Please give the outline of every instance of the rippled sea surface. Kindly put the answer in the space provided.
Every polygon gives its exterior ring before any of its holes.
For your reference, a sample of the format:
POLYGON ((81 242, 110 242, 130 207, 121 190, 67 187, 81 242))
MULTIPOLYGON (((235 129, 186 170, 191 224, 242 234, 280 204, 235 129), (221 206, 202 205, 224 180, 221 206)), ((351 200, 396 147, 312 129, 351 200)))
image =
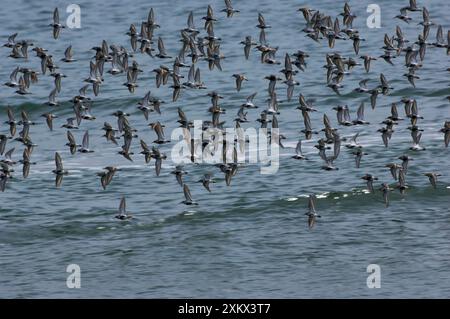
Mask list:
MULTIPOLYGON (((19 32, 18 39, 28 39, 47 49, 67 77, 62 79, 62 89, 57 98, 62 104, 52 110, 58 116, 53 133, 49 131, 41 114, 50 110, 45 104, 54 80, 47 74, 31 87, 32 95, 20 96, 4 85, 0 89, 0 134, 7 134, 6 108, 9 104, 19 119, 21 110, 26 110, 36 123, 29 131, 36 146, 32 156, 33 165, 28 179, 22 179, 20 163, 4 192, 0 194, 0 297, 38 298, 99 297, 117 298, 194 297, 343 298, 360 297, 450 297, 450 149, 445 149, 441 129, 445 119, 450 120, 449 101, 449 58, 443 48, 428 47, 423 67, 416 73, 420 76, 414 89, 405 78, 404 54, 394 60, 394 67, 378 58, 367 75, 361 65, 345 76, 341 98, 326 86, 325 54, 336 51, 358 60, 349 41, 337 41, 334 49, 305 37, 303 16, 297 11, 301 3, 294 1, 232 1, 240 13, 229 19, 221 12, 223 1, 209 1, 216 14, 215 34, 222 39, 223 71, 209 71, 206 60, 197 62, 208 90, 183 90, 178 101, 171 102, 172 91, 166 85, 156 89, 153 69, 162 64, 171 65, 173 60, 164 61, 137 53, 134 57, 144 71, 139 77, 137 91, 131 95, 122 84, 127 80, 124 74, 115 76, 105 73, 105 81, 97 98, 89 88, 96 122, 83 121, 75 136, 79 142, 85 130, 90 130, 93 153, 70 155, 66 143, 66 130, 60 127, 73 112, 70 101, 89 74, 89 60, 102 40, 130 48, 127 32, 131 22, 139 26, 153 6, 160 27, 154 34, 163 38, 168 53, 175 57, 181 46, 179 30, 185 27, 188 13, 193 10, 197 28, 202 29, 207 2, 201 1, 77 1, 81 8, 81 29, 63 29, 58 40, 52 38, 49 25, 53 9, 58 5, 62 22, 67 18, 65 1, 2 1, 2 25, 0 36, 5 43, 9 34, 19 32), (241 167, 228 188, 218 167, 203 164, 184 166, 189 173, 184 178, 199 206, 185 206, 183 192, 171 172, 175 165, 169 160, 164 162, 160 177, 156 176, 153 162, 145 165, 137 139, 133 139, 134 163, 116 154, 120 148, 106 142, 100 129, 105 121, 118 125, 113 112, 120 109, 131 114, 129 119, 141 138, 151 144, 155 136, 136 105, 148 90, 165 101, 161 115, 152 112, 149 120, 164 123, 167 137, 177 125, 177 108, 181 107, 190 119, 209 120, 210 99, 205 93, 216 89, 224 98, 220 105, 228 111, 221 117, 230 128, 240 105, 250 93, 259 92, 254 101, 261 108, 249 111, 247 127, 258 127, 257 118, 266 105, 267 83, 263 76, 277 73, 283 65, 262 65, 258 51, 252 49, 249 60, 245 60, 241 42, 247 34, 258 40, 257 12, 263 13, 268 24, 267 41, 278 48, 277 57, 282 62, 286 52, 305 51, 311 54, 305 71, 294 76, 301 84, 295 88, 294 99, 280 104, 279 126, 286 138, 280 157, 280 166, 276 175, 261 175, 259 164, 241 167), (318 137, 303 142, 303 151, 310 161, 297 161, 291 158, 303 124, 297 98, 299 93, 314 100, 318 111, 311 114, 313 129, 321 130, 323 113, 328 115, 334 127, 338 127, 333 106, 347 103, 353 118, 361 101, 365 101, 367 126, 339 127, 340 136, 347 137, 360 131, 359 141, 368 153, 357 170, 350 151, 344 147, 335 163, 340 170, 329 172, 320 169, 322 162, 314 146, 318 137), (390 113, 390 104, 405 96, 416 98, 424 119, 417 123, 423 130, 423 152, 410 152, 411 140, 408 121, 399 122, 387 149, 382 143, 379 123, 390 113), (377 176, 376 189, 384 182, 396 185, 385 166, 403 153, 413 157, 407 176, 408 189, 403 197, 396 190, 391 193, 391 206, 385 209, 381 192, 369 194, 361 177, 368 172, 377 176), (377 86, 382 71, 394 89, 386 96, 380 95, 374 111, 369 106, 369 95, 351 92, 361 79, 369 78, 368 87, 377 86), (59 151, 69 172, 58 190, 54 185, 54 151, 59 151), (96 173, 109 164, 122 168, 104 192, 96 173), (67 289, 66 266, 77 263, 81 269, 81 289, 67 289), (381 268, 381 289, 369 289, 366 284, 368 264, 378 264, 381 268), (321 217, 311 231, 307 225, 308 194, 318 195, 316 208, 321 217), (127 223, 114 219, 122 196, 127 197, 127 209, 136 217, 127 223), (217 181, 209 194, 197 181, 205 172, 212 172, 217 181), (433 189, 423 174, 428 171, 441 172, 437 190, 433 189), (69 43, 78 62, 69 64, 59 61, 69 43), (240 92, 235 91, 233 73, 244 73, 248 78, 240 92)), ((370 29, 366 26, 367 6, 374 1, 349 1, 357 17, 353 25, 366 40, 361 42, 360 54, 382 55, 384 33, 393 34, 398 23, 408 40, 415 41, 420 30, 421 12, 409 13, 414 19, 409 25, 393 18, 408 1, 377 1, 381 9, 381 29, 370 29)), ((31 50, 28 61, 9 59, 10 48, 0 47, 0 80, 5 83, 17 65, 40 69, 40 61, 31 50)), ((417 1, 420 6, 427 5, 432 21, 443 26, 445 39, 450 25, 448 1, 417 1)), ((308 5, 334 17, 343 10, 343 1, 312 1, 308 5)), ((8 141, 7 149, 15 147, 14 160, 20 160, 24 146, 16 141, 8 141)), ((277 83, 277 92, 280 100, 286 100, 286 85, 277 83)), ((428 39, 435 41, 436 29, 433 25, 428 39)), ((172 143, 161 146, 170 155, 172 143)), ((400 115, 404 117, 403 105, 399 104, 400 115)))

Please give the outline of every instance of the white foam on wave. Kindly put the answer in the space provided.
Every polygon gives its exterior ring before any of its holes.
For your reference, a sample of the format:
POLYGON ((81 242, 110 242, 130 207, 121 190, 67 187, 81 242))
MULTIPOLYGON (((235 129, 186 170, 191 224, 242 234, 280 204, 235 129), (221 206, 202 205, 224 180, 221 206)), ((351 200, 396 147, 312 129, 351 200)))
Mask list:
POLYGON ((195 214, 197 212, 193 211, 190 211, 186 212, 182 215, 187 216, 191 216, 195 214))
POLYGON ((325 198, 327 198, 329 194, 329 192, 324 192, 324 193, 316 195, 316 198, 320 199, 325 198))

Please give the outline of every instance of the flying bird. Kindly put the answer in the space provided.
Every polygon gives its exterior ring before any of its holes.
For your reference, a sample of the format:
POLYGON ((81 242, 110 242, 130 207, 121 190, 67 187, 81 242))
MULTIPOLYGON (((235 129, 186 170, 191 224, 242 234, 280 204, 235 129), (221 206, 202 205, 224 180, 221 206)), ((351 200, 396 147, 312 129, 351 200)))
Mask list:
POLYGON ((56 176, 56 180, 55 181, 56 187, 60 187, 62 183, 63 177, 63 176, 68 174, 68 171, 63 168, 63 163, 60 155, 57 151, 55 154, 55 161, 56 169, 52 171, 56 176))
POLYGON ((119 206, 118 213, 115 217, 116 219, 123 220, 131 219, 132 217, 131 213, 127 212, 126 207, 126 201, 125 197, 122 197, 121 201, 119 206))
POLYGON ((50 27, 51 25, 53 32, 53 37, 54 39, 58 39, 60 32, 61 28, 62 29, 66 27, 60 23, 59 14, 58 8, 55 8, 53 14, 53 23, 49 24, 50 27))

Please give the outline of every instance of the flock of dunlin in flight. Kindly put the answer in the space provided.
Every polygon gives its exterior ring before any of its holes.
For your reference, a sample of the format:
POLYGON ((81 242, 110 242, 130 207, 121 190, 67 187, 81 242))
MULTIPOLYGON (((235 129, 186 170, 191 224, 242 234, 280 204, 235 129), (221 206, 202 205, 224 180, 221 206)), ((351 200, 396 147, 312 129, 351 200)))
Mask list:
MULTIPOLYGON (((134 59, 129 65, 129 58, 138 53, 168 61, 173 61, 172 68, 162 65, 152 71, 156 74, 156 88, 172 80, 173 102, 178 99, 182 90, 206 89, 195 63, 206 61, 210 70, 217 69, 222 71, 221 60, 225 58, 220 49, 222 39, 214 35, 214 26, 217 20, 212 7, 208 6, 206 16, 202 17, 206 34, 195 27, 193 13, 188 14, 187 27, 181 30, 181 49, 174 59, 167 53, 161 36, 157 40, 157 50, 153 48, 155 31, 160 27, 156 22, 154 10, 150 9, 147 21, 141 22, 140 31, 132 23, 127 34, 130 40, 131 53, 124 46, 108 45, 104 40, 100 46, 92 48, 96 56, 91 60, 89 77, 83 80, 87 82, 72 99, 74 113, 61 128, 67 129, 68 146, 71 154, 95 152, 89 147, 89 131, 85 132, 81 146, 70 131, 79 128, 83 121, 92 121, 96 119, 91 113, 92 99, 85 94, 90 85, 94 95, 98 96, 105 81, 104 76, 105 63, 112 67, 105 72, 113 76, 126 73, 127 79, 123 84, 132 94, 138 86, 138 77, 143 71, 134 59), (186 82, 181 72, 181 68, 189 68, 186 82), (191 59, 190 66, 185 59, 185 55, 191 59)), ((407 14, 418 11, 422 12, 421 29, 416 41, 412 43, 406 39, 399 25, 392 37, 385 33, 383 50, 384 54, 378 57, 367 55, 359 55, 361 38, 359 31, 351 27, 356 16, 346 2, 342 12, 335 19, 316 10, 304 7, 300 9, 307 26, 302 31, 316 43, 324 39, 332 49, 338 40, 351 40, 356 56, 363 60, 364 71, 369 72, 372 61, 382 58, 386 63, 393 64, 393 59, 404 55, 407 71, 404 75, 413 87, 419 76, 415 74, 423 65, 427 47, 443 48, 450 55, 450 30, 444 41, 442 27, 431 21, 428 10, 417 6, 415 0, 410 0, 409 6, 403 7, 395 18, 407 23, 418 18, 407 14), (437 26, 435 43, 427 41, 432 26, 437 26)), ((56 98, 61 89, 61 80, 65 75, 60 70, 49 51, 25 40, 18 40, 16 33, 9 37, 5 47, 12 49, 10 58, 27 60, 30 46, 42 63, 40 72, 24 67, 17 67, 12 72, 6 86, 16 89, 16 93, 21 95, 30 94, 30 86, 38 81, 38 75, 50 74, 54 79, 54 87, 49 96, 48 105, 54 107, 59 104, 56 98)), ((27 179, 30 169, 32 152, 36 145, 32 142, 29 131, 34 122, 30 120, 26 112, 22 112, 20 121, 15 120, 14 111, 7 107, 9 134, 0 135, 0 154, 5 156, 0 162, 0 190, 4 191, 15 165, 20 162, 23 166, 23 177, 27 179), (5 152, 8 141, 14 139, 24 145, 23 160, 17 161, 13 160, 14 147, 5 152), (23 127, 15 138, 17 125, 23 127)), ((293 77, 300 71, 304 71, 307 66, 308 53, 299 50, 293 54, 285 53, 284 68, 278 72, 285 78, 272 74, 265 77, 268 81, 268 107, 261 112, 257 120, 264 129, 271 123, 272 129, 279 129, 277 116, 280 112, 275 87, 280 81, 287 86, 287 101, 292 99, 295 87, 301 84, 293 77)), ((346 141, 331 124, 327 114, 323 115, 324 128, 319 132, 313 130, 309 113, 315 111, 311 101, 300 94, 298 107, 304 120, 304 133, 306 141, 321 132, 325 134, 315 144, 324 163, 322 169, 331 171, 339 169, 332 164, 339 156, 342 141, 346 141), (332 155, 326 154, 331 149, 332 155)), ((377 131, 381 133, 383 143, 387 148, 395 127, 401 119, 396 107, 398 103, 404 103, 405 115, 411 123, 409 127, 413 142, 410 150, 419 151, 426 149, 420 145, 422 130, 417 123, 421 118, 416 99, 404 97, 400 102, 392 103, 390 115, 381 123, 386 125, 377 131)), ((130 115, 119 110, 114 113, 117 118, 117 129, 105 121, 103 128, 107 140, 118 146, 118 139, 123 138, 123 145, 118 153, 133 162, 130 147, 137 134, 128 119, 130 115)), ((326 55, 327 86, 339 96, 344 77, 355 67, 360 66, 359 60, 336 53, 326 55)), ((261 52, 261 63, 277 65, 281 64, 276 58, 278 47, 270 46, 266 40, 266 31, 271 27, 259 12, 256 27, 260 29, 259 42, 254 42, 251 36, 246 36, 242 42, 245 59, 249 59, 252 47, 261 52)), ((372 88, 367 87, 368 79, 361 80, 355 92, 369 95, 371 108, 375 109, 378 94, 388 95, 392 88, 384 74, 379 75, 380 84, 372 88)), ((218 105, 222 95, 214 91, 207 94, 211 97, 212 106, 208 110, 212 115, 212 121, 203 122, 203 130, 224 130, 220 115, 226 111, 218 105)), ((406 175, 411 157, 402 154, 400 164, 394 163, 387 164, 398 189, 403 194, 407 188, 406 175)), ((337 112, 338 124, 345 126, 370 125, 364 118, 364 102, 357 110, 357 118, 352 121, 347 104, 332 108, 337 112)), ((236 145, 246 141, 236 140, 233 150, 233 160, 229 161, 226 156, 229 145, 221 145, 224 162, 217 167, 225 174, 226 185, 230 185, 231 179, 238 171, 236 145)), ((155 146, 149 147, 142 138, 140 143, 146 164, 154 158, 156 175, 160 174, 162 161, 168 157, 155 146)), ((151 112, 161 113, 161 106, 164 102, 148 92, 137 106, 147 121, 151 112)), ((185 133, 185 138, 191 149, 191 161, 195 162, 195 141, 189 134, 194 122, 189 121, 182 109, 178 107, 179 123, 185 133)), ((241 105, 234 121, 237 129, 241 129, 240 124, 248 122, 246 110, 258 108, 253 102, 255 92, 241 105)), ((187 173, 181 165, 171 172, 183 189, 186 205, 195 205, 188 186, 183 181, 183 175, 187 173)), ((345 146, 353 151, 357 169, 366 153, 362 145, 357 142, 358 132, 345 146)), ((64 168, 61 156, 56 152, 54 173, 56 177, 56 187, 61 187, 64 176, 70 173, 64 168)), ((109 185, 119 168, 108 165, 103 172, 98 173, 103 190, 109 185)), ((153 143, 158 145, 171 142, 164 138, 164 125, 159 122, 148 123, 158 137, 153 143)), ((318 216, 315 207, 316 195, 309 195, 308 226, 313 227, 318 216)), ((54 39, 58 39, 61 31, 65 26, 60 23, 59 14, 56 7, 51 25, 54 39)), ((116 219, 124 220, 131 218, 123 196, 116 219)), ((444 137, 444 146, 448 147, 450 140, 450 121, 446 121, 441 131, 444 137)), ((198 181, 211 193, 210 184, 216 182, 208 172, 198 181)), ((387 208, 389 204, 388 193, 393 190, 388 183, 382 183, 380 189, 387 208)), ((65 57, 59 60, 64 63, 75 63, 74 53, 70 45, 65 51, 65 57)), ((366 181, 369 192, 375 192, 373 184, 378 178, 370 174, 360 177, 366 181)), ((234 9, 230 0, 225 0, 226 7, 222 11, 229 18, 240 11, 234 9)), ((54 127, 53 120, 58 117, 51 111, 42 115, 51 131, 54 127)), ((248 79, 244 74, 234 74, 237 92, 248 79)), ((433 187, 437 187, 438 172, 424 172, 433 187)), ((292 158, 298 160, 308 159, 302 154, 300 138, 292 158)), ((267 131, 271 143, 277 143, 282 147, 281 140, 285 138, 281 133, 276 136, 267 131)), ((200 143, 203 148, 214 141, 203 139, 200 143)))

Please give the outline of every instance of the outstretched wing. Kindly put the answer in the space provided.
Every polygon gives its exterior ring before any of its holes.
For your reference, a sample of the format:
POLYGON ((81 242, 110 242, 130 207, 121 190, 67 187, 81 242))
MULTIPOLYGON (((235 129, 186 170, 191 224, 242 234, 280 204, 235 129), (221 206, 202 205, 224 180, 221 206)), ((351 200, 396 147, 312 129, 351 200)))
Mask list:
POLYGON ((55 8, 54 12, 53 13, 53 20, 54 24, 59 24, 59 13, 58 8, 55 8))
POLYGON ((315 207, 315 203, 316 197, 315 195, 310 195, 309 197, 309 201, 308 205, 309 213, 316 213, 315 207))
POLYGON ((88 149, 89 147, 89 133, 90 132, 86 131, 83 137, 82 146, 83 148, 88 149))
POLYGON ((295 151, 297 155, 302 155, 301 142, 301 140, 299 140, 296 146, 296 147, 295 151))
POLYGON ((55 159, 56 169, 57 171, 61 171, 63 170, 63 166, 61 157, 59 153, 57 151, 55 154, 55 159))
POLYGON ((259 25, 261 26, 265 26, 266 24, 265 25, 265 20, 262 14, 260 13, 259 12, 258 17, 259 25))
POLYGON ((192 197, 189 189, 186 183, 185 185, 184 183, 183 190, 186 201, 191 202, 192 202, 192 197))
POLYGON ((120 200, 119 210, 119 214, 121 215, 125 215, 126 213, 126 202, 125 197, 122 197, 121 202, 120 200))
POLYGON ((72 131, 67 131, 67 136, 68 140, 71 145, 75 145, 76 144, 75 139, 72 133, 70 132, 72 131))

